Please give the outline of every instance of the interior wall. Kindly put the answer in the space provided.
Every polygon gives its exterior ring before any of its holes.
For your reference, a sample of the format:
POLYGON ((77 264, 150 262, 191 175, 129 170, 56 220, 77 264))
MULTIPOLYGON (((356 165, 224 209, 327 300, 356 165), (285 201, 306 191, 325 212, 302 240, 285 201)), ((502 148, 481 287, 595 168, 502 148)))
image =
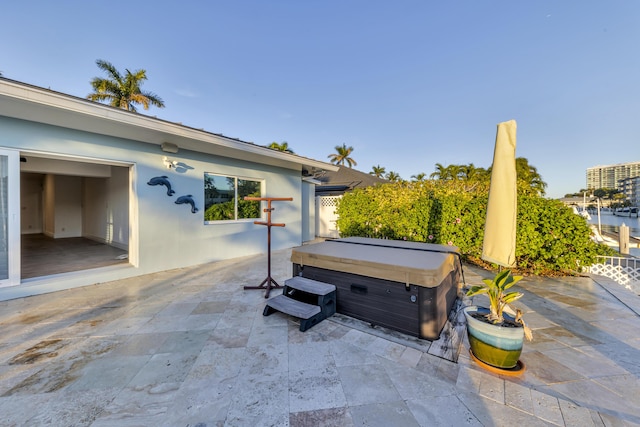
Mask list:
POLYGON ((125 167, 111 166, 110 178, 97 178, 87 177, 83 179, 83 236, 98 241, 127 250, 129 245, 129 169, 125 167))
POLYGON ((83 181, 83 222, 83 236, 98 241, 106 243, 109 240, 107 211, 108 207, 108 179, 87 177, 83 181))
POLYGON ((54 176, 55 186, 54 230, 54 238, 82 237, 82 177, 58 175, 54 176))
MULTIPOLYGON (((23 170, 21 174, 21 234, 42 233, 54 238, 75 237, 81 236, 128 250, 129 242, 129 167, 89 164, 85 166, 74 166, 73 171, 79 173, 91 173, 93 176, 71 176, 52 173, 43 174, 23 170)), ((31 157, 28 163, 34 171, 36 166, 45 171, 54 170, 63 160, 37 158, 37 166, 31 157)), ((71 164, 78 162, 63 162, 71 164)))
POLYGON ((44 174, 28 173, 22 173, 20 179, 20 203, 21 209, 20 214, 21 234, 36 234, 43 233, 43 198, 44 174))
POLYGON ((44 199, 43 218, 44 234, 50 237, 54 237, 55 233, 55 179, 54 175, 48 174, 44 176, 43 187, 44 199))
POLYGON ((120 247, 124 249, 128 249, 129 243, 129 231, 130 227, 129 220, 130 177, 130 168, 124 167, 112 166, 112 173, 109 182, 110 206, 109 210, 111 217, 112 231, 110 244, 120 247))
POLYGON ((101 164, 49 158, 33 156, 29 155, 27 162, 21 162, 20 167, 21 172, 34 172, 42 174, 48 173, 54 175, 79 176, 104 177, 106 178, 110 176, 110 166, 105 164, 101 164))

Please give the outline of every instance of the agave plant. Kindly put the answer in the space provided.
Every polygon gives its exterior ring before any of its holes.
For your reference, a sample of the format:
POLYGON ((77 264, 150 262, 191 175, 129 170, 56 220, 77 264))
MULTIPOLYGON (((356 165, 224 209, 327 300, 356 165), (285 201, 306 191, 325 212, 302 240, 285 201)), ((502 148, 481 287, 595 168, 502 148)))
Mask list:
POLYGON ((515 291, 507 292, 507 290, 513 286, 523 278, 522 276, 512 276, 511 270, 507 269, 500 272, 492 279, 483 279, 484 285, 477 285, 473 286, 468 290, 466 295, 470 297, 481 294, 486 294, 490 300, 489 308, 489 312, 486 316, 488 321, 495 325, 504 324, 504 318, 503 311, 507 308, 515 313, 515 323, 522 325, 526 336, 528 340, 532 339, 531 329, 527 327, 522 318, 522 311, 519 309, 513 311, 509 305, 523 296, 522 293, 515 291))

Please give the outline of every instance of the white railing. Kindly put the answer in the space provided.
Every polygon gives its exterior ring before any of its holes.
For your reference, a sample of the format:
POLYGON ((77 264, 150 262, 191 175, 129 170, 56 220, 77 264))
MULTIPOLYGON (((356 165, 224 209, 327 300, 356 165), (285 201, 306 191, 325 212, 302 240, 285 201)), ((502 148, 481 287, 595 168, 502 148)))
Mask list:
POLYGON ((621 285, 640 296, 640 258, 634 258, 615 257, 605 256, 598 256, 598 262, 588 267, 588 272, 592 274, 604 276, 612 279, 621 285))

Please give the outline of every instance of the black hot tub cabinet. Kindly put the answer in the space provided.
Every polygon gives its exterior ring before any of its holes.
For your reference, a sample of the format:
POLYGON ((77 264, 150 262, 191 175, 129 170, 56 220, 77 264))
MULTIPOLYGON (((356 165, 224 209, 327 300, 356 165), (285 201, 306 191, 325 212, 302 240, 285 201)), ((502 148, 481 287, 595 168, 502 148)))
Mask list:
POLYGON ((457 297, 461 275, 461 267, 457 247, 413 242, 351 237, 298 247, 292 249, 293 274, 336 285, 337 312, 377 325, 429 340, 437 340, 457 297))

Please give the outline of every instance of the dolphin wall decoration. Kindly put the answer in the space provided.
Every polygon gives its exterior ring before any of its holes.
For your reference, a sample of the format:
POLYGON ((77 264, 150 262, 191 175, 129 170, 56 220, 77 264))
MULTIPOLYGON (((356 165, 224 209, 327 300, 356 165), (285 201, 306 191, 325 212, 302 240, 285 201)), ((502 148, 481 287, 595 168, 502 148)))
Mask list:
POLYGON ((172 196, 175 192, 171 187, 171 183, 169 181, 167 176, 157 176, 159 177, 154 177, 149 180, 147 184, 151 186, 162 185, 166 187, 167 189, 167 194, 168 196, 172 196))
POLYGON ((192 195, 185 195, 177 198, 177 199, 174 204, 190 204, 191 206, 191 212, 195 214, 198 210, 195 206, 195 202, 193 199, 192 195))

